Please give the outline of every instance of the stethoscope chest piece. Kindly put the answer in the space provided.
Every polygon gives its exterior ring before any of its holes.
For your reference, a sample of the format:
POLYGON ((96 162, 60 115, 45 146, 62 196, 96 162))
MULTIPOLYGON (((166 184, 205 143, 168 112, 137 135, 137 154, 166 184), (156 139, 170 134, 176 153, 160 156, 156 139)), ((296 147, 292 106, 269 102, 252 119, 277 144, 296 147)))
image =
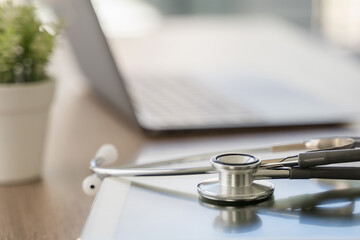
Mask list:
POLYGON ((230 154, 225 154, 216 156, 211 159, 211 164, 215 169, 219 171, 219 178, 217 179, 204 181, 198 184, 197 190, 202 199, 214 202, 230 204, 243 203, 265 200, 273 194, 274 190, 274 186, 269 182, 262 180, 258 180, 254 181, 254 175, 261 163, 259 159, 253 156, 245 154, 232 153, 230 154))

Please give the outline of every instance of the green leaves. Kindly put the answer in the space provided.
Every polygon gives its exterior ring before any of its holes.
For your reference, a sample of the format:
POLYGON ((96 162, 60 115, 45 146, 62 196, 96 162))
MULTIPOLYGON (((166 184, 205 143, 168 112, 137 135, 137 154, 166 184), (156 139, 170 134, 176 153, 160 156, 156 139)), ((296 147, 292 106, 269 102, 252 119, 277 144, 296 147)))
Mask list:
MULTIPOLYGON (((0 6, 0 83, 15 83, 40 81, 47 78, 45 67, 49 60, 49 57, 53 50, 55 42, 55 37, 48 32, 41 21, 36 17, 36 9, 31 6, 14 6, 11 2, 7 2, 0 6)), ((56 33, 58 27, 54 25, 56 33)))

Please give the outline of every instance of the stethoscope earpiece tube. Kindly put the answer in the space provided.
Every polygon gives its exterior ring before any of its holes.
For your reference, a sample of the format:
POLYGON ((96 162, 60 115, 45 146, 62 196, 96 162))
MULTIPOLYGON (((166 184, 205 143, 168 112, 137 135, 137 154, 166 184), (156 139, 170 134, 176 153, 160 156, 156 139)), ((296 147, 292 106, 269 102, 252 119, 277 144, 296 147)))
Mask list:
POLYGON ((354 167, 324 167, 304 168, 306 169, 296 167, 292 167, 290 171, 290 179, 309 179, 313 178, 324 179, 343 179, 356 180, 360 180, 360 168, 354 167))
POLYGON ((300 153, 298 156, 298 164, 300 168, 307 168, 316 166, 321 165, 325 165, 337 163, 353 162, 360 161, 360 149, 347 149, 343 150, 321 151, 314 152, 310 152, 300 153))

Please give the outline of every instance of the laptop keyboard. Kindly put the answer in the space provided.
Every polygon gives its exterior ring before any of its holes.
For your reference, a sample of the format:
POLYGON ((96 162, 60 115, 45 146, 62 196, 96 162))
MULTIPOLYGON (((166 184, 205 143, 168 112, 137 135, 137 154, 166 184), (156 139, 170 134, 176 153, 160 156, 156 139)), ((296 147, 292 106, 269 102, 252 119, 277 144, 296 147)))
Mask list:
POLYGON ((197 128, 214 127, 218 126, 220 127, 244 124, 254 122, 255 118, 253 114, 248 109, 217 94, 198 83, 187 79, 171 78, 152 77, 137 77, 127 83, 137 116, 142 125, 154 128, 197 128))

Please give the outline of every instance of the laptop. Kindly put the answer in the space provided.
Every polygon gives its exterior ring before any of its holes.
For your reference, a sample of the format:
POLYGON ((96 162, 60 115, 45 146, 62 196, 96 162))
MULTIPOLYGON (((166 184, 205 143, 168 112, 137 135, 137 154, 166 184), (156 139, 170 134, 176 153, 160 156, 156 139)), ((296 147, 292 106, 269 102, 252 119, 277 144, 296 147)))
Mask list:
MULTIPOLYGON (((137 127, 149 134, 202 130, 259 128, 268 127, 298 126, 339 124, 349 122, 351 115, 325 95, 331 88, 333 67, 324 71, 329 61, 341 69, 347 62, 330 52, 317 41, 301 30, 280 20, 252 19, 243 21, 239 32, 244 32, 243 36, 249 36, 246 41, 259 44, 252 49, 246 46, 246 42, 237 44, 233 42, 220 42, 214 51, 221 54, 221 47, 227 47, 221 61, 215 56, 202 55, 202 60, 191 54, 206 45, 206 33, 202 38, 198 30, 205 29, 197 19, 194 24, 188 21, 165 21, 163 35, 148 40, 144 38, 142 46, 148 46, 144 51, 143 63, 132 67, 135 71, 126 71, 126 67, 120 67, 118 59, 106 39, 91 1, 87 0, 67 1, 59 1, 61 15, 66 19, 67 35, 79 65, 95 93, 108 103, 132 125, 137 127), (320 63, 319 70, 313 76, 317 79, 304 81, 301 75, 309 69, 313 71, 320 63), (174 50, 173 46, 179 43, 191 42, 187 49, 188 53, 185 57, 183 49, 174 50), (278 44, 273 49, 262 43, 263 41, 278 44), (169 49, 160 40, 168 38, 171 44, 169 49), (326 91, 317 91, 322 84, 329 84, 326 91), (299 60, 304 66, 297 66, 297 61, 289 61, 289 56, 299 60), (226 54, 231 54, 230 46, 237 53, 227 59, 226 54), (173 72, 161 71, 172 66, 173 72), (221 66, 218 71, 212 71, 218 66, 216 60, 221 66), (212 58, 214 64, 204 64, 212 58), (191 66, 202 70, 190 70, 191 66), (288 78, 298 80, 293 83, 288 78), (229 71, 226 65, 233 66, 229 71), (293 45, 288 43, 295 39, 293 45), (242 59, 236 58, 244 54, 242 59), (262 61, 270 65, 264 66, 262 61), (186 64, 181 67, 179 62, 186 64), (248 65, 254 61, 254 66, 248 65), (175 35, 176 28, 180 29, 175 35), (241 68, 245 70, 233 71, 241 68), (150 66, 158 64, 154 68, 150 66), (240 50, 235 50, 240 46, 240 50)), ((220 32, 225 39, 234 29, 223 32, 220 26, 220 32)), ((357 79, 360 73, 355 71, 349 75, 357 79)), ((204 48, 203 52, 209 53, 212 47, 204 48)), ((222 21, 216 19, 209 25, 222 21)), ((231 24, 231 19, 223 25, 231 24)), ((230 35, 227 39, 237 39, 230 35)), ((123 49, 127 49, 124 42, 123 49)), ((117 45, 122 41, 116 41, 117 45)))

